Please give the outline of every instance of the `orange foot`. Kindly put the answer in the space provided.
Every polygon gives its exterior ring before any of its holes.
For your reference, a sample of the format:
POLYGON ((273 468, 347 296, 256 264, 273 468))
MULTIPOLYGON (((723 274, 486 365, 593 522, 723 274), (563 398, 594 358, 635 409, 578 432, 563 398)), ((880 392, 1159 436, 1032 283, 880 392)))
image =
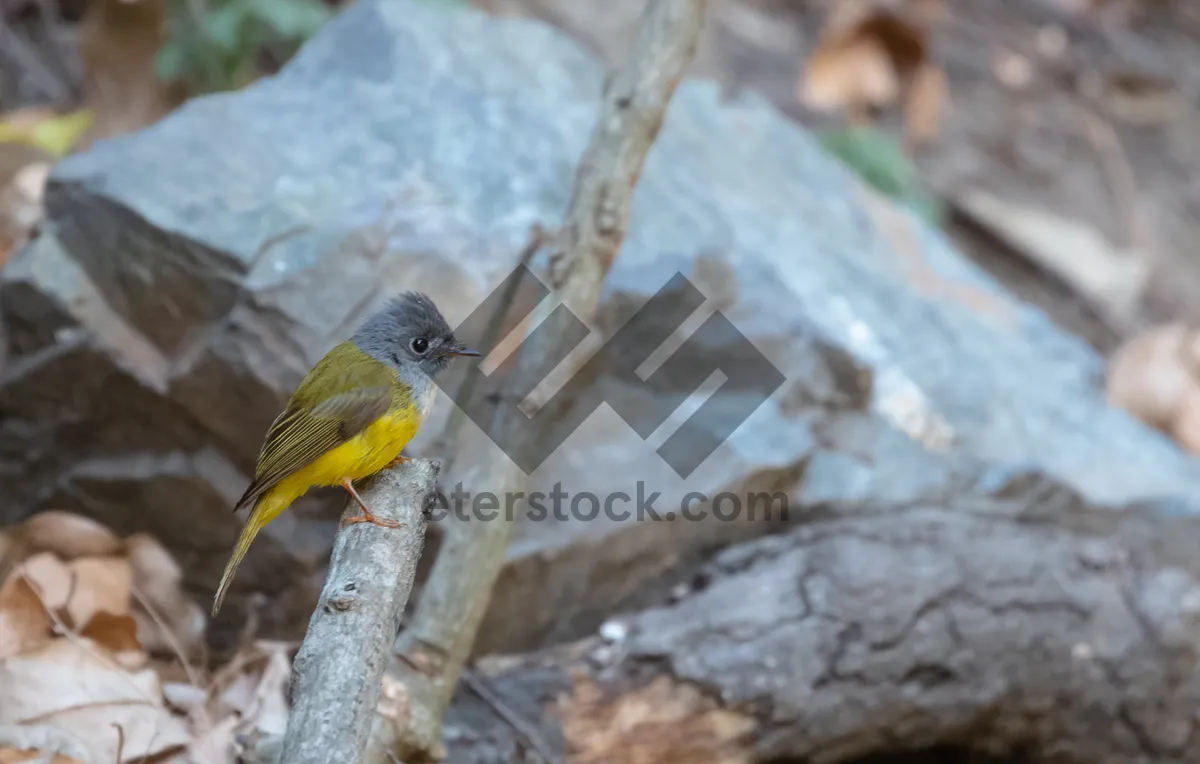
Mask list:
POLYGON ((381 527, 390 528, 397 528, 402 527, 406 524, 396 521, 379 518, 372 514, 363 500, 357 492, 349 478, 343 478, 339 483, 353 498, 361 508, 363 515, 350 518, 344 521, 345 526, 364 522, 368 522, 381 527))
POLYGON ((411 461, 411 458, 401 455, 397 455, 394 459, 387 464, 386 468, 391 468, 411 461))

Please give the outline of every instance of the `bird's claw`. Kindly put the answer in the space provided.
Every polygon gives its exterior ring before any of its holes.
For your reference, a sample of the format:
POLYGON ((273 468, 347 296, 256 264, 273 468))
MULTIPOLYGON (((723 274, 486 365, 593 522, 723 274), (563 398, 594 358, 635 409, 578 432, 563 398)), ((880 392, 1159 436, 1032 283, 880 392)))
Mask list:
POLYGON ((351 525, 366 522, 385 528, 396 528, 405 527, 404 523, 393 520, 380 518, 367 511, 365 507, 360 507, 362 510, 362 514, 345 520, 343 525, 351 525))

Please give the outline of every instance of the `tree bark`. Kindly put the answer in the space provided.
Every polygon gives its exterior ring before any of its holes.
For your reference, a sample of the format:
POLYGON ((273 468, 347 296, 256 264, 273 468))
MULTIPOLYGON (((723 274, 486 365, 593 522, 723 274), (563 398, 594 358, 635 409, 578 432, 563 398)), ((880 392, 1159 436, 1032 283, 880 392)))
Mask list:
MULTIPOLYGON (((558 299, 580 318, 592 316, 605 279, 625 236, 633 192, 647 153, 658 134, 671 96, 693 57, 705 14, 707 0, 649 0, 628 60, 613 72, 606 83, 599 119, 578 169, 568 210, 551 252, 549 285, 558 299)), ((385 763, 393 748, 409 764, 440 759, 442 719, 470 652, 504 559, 514 523, 501 520, 452 530, 434 563, 412 624, 401 637, 398 648, 406 658, 398 673, 411 701, 409 718, 401 725, 380 724, 373 739, 371 762, 385 763)), ((553 330, 533 333, 521 346, 509 390, 533 390, 545 374, 549 359, 562 359, 577 340, 573 334, 553 330)), ((502 496, 522 492, 526 475, 511 459, 499 453, 480 466, 474 488, 502 496)), ((540 434, 515 407, 501 406, 491 428, 508 443, 532 442, 540 434)))
MULTIPOLYGON (((362 763, 377 709, 395 698, 380 699, 380 685, 413 583, 424 540, 424 509, 426 498, 434 492, 440 467, 436 461, 412 461, 381 473, 362 496, 376 516, 405 523, 401 528, 391 529, 363 523, 342 527, 336 540, 327 580, 292 671, 292 707, 283 744, 281 764, 362 763)), ((361 513, 356 503, 349 501, 344 518, 361 513)))
POLYGON ((903 753, 955 752, 950 761, 978 761, 984 756, 1013 761, 1102 764, 1197 762, 1200 758, 1200 638, 1200 521, 1151 506, 1109 510, 1077 506, 1030 512, 1004 507, 918 506, 819 518, 789 533, 729 548, 698 572, 692 592, 668 605, 610 621, 596 638, 530 655, 481 660, 489 698, 461 689, 446 722, 451 762, 541 761, 540 747, 575 764, 623 761, 736 763, 794 761, 829 764, 903 753))

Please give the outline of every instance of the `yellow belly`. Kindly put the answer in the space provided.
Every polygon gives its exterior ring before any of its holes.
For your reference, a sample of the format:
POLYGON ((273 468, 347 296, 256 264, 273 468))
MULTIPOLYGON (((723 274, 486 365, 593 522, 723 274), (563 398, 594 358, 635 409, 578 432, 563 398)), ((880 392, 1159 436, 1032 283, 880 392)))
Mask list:
POLYGON ((356 480, 372 475, 386 467, 396 457, 417 431, 420 424, 410 406, 407 412, 398 408, 390 411, 347 442, 326 453, 307 466, 279 482, 270 492, 279 496, 297 498, 311 487, 337 485, 345 478, 356 480))

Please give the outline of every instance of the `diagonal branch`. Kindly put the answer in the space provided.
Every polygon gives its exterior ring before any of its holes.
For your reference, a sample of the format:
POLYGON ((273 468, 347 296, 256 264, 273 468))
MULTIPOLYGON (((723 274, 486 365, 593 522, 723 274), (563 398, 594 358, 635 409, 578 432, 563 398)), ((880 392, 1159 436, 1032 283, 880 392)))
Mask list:
MULTIPOLYGON (((629 57, 607 79, 600 115, 577 172, 569 206, 550 257, 550 285, 558 298, 580 317, 592 316, 604 282, 625 236, 633 193, 647 154, 657 136, 672 95, 694 55, 705 14, 707 0, 649 0, 629 57)), ((439 759, 442 718, 468 658, 512 535, 514 521, 498 520, 450 532, 423 591, 412 626, 401 636, 400 645, 405 661, 400 676, 410 695, 410 717, 401 726, 380 722, 367 761, 382 764, 393 747, 408 764, 439 759)), ((575 345, 571 338, 554 332, 538 332, 520 346, 510 389, 534 389, 547 359, 564 357, 562 345, 575 345)), ((514 462, 501 454, 479 467, 477 487, 502 496, 522 492, 527 476, 514 462)), ((528 447, 541 435, 515 406, 499 406, 492 427, 498 442, 515 443, 517 448, 528 447)))

